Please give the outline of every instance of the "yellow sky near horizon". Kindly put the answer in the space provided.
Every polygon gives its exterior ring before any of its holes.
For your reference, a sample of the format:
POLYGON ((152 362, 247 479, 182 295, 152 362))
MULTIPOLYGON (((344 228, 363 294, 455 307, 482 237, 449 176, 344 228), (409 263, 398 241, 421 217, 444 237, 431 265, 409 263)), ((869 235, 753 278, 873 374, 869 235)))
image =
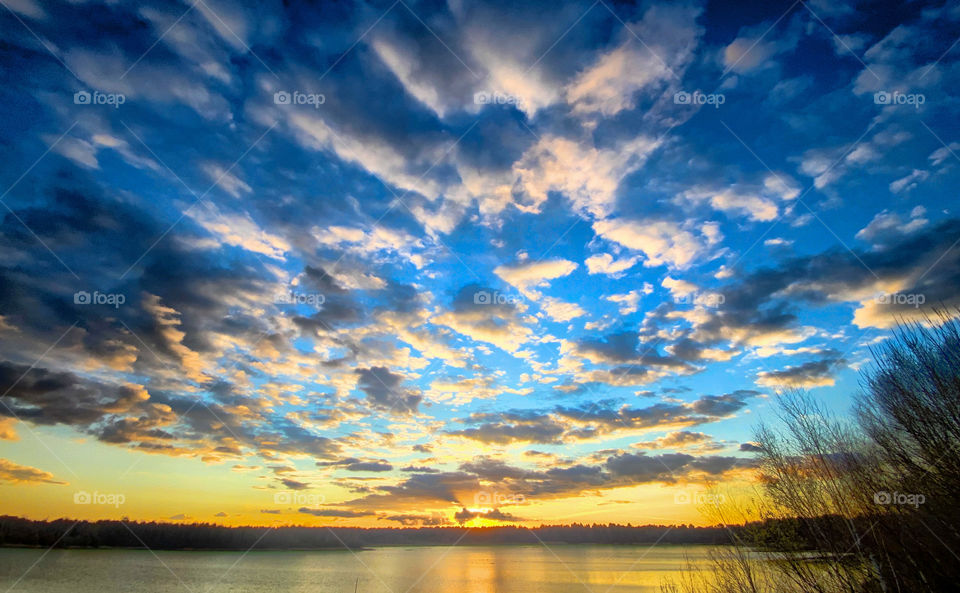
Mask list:
MULTIPOLYGON (((408 513, 433 516, 450 525, 480 526, 510 524, 524 525, 584 523, 692 525, 705 526, 717 522, 702 511, 718 500, 725 500, 749 486, 747 471, 710 488, 705 483, 645 484, 582 493, 572 497, 531 499, 498 494, 494 484, 484 491, 457 493, 464 506, 436 501, 417 504, 385 504, 367 509, 351 506, 355 512, 370 511, 370 515, 340 517, 315 516, 299 508, 319 509, 357 498, 334 479, 318 480, 317 486, 301 490, 281 490, 274 486, 274 475, 265 467, 237 470, 234 463, 209 463, 197 458, 152 455, 73 436, 58 430, 33 429, 25 432, 21 423, 18 439, 0 442, 0 458, 11 457, 18 460, 17 466, 33 468, 47 474, 15 482, 8 471, 5 482, 0 482, 0 500, 4 500, 2 513, 37 520, 64 518, 83 520, 126 519, 138 521, 204 522, 229 526, 250 525, 264 526, 287 525, 318 526, 398 527, 399 523, 383 521, 385 516, 408 513), (461 510, 488 512, 494 508, 518 520, 497 521, 479 517, 460 523, 454 515, 461 510), (36 431, 44 431, 40 442, 36 431)), ((390 483, 392 479, 378 476, 369 479, 371 483, 390 483)))

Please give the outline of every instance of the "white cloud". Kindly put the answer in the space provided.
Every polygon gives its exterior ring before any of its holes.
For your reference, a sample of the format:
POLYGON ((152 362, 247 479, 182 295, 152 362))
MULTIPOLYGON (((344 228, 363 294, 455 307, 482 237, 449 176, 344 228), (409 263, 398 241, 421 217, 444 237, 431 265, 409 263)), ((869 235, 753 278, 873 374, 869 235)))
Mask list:
POLYGON ((922 216, 927 212, 923 207, 913 208, 910 214, 910 220, 903 220, 898 214, 889 212, 885 210, 875 215, 868 225, 856 233, 856 238, 879 245, 901 237, 906 234, 912 233, 924 227, 929 221, 922 216))
POLYGON ((46 14, 40 6, 31 0, 4 0, 3 4, 12 11, 18 13, 22 16, 35 19, 42 20, 47 18, 46 14))
POLYGON ((935 151, 928 157, 933 166, 939 166, 946 160, 951 157, 956 158, 957 151, 960 151, 960 143, 956 142, 952 142, 948 145, 940 148, 935 151))
POLYGON ((371 46, 376 54, 398 79, 407 91, 419 101, 428 107, 440 117, 445 115, 447 107, 437 88, 432 84, 417 74, 416 70, 418 62, 411 57, 406 49, 383 38, 379 38, 372 41, 371 46))
POLYGON ((914 169, 910 174, 894 181, 890 184, 889 188, 892 193, 898 193, 911 190, 915 188, 929 177, 929 171, 914 169))
POLYGON ((584 261, 589 274, 603 274, 618 278, 622 277, 627 270, 635 265, 638 261, 637 257, 620 258, 615 260, 609 253, 595 254, 584 261))
POLYGON ((698 42, 700 31, 695 22, 700 9, 679 5, 663 5, 649 8, 639 22, 626 25, 633 33, 624 30, 621 44, 598 58, 595 62, 578 74, 565 90, 566 99, 576 113, 597 113, 608 117, 635 107, 635 95, 643 89, 653 87, 676 76, 676 72, 685 66, 698 42), (636 38, 645 40, 642 44, 636 38))
POLYGON ((313 227, 311 233, 320 245, 331 248, 345 249, 362 256, 370 258, 376 258, 391 253, 397 254, 407 259, 419 269, 426 264, 425 257, 414 251, 424 247, 423 241, 402 230, 394 229, 378 224, 367 229, 363 228, 334 225, 326 227, 313 227))
POLYGON ((274 258, 283 259, 285 253, 291 249, 290 245, 285 240, 262 229, 245 213, 222 214, 216 206, 208 203, 203 203, 204 208, 199 207, 187 213, 202 227, 228 245, 241 247, 249 251, 262 254, 274 258))
POLYGON ((668 276, 662 281, 662 286, 668 289, 674 298, 684 297, 698 291, 698 286, 688 281, 677 279, 668 276))
POLYGON ((555 191, 563 193, 570 199, 575 210, 588 213, 595 217, 605 217, 614 210, 617 190, 621 181, 625 176, 638 168, 659 145, 659 141, 641 136, 610 149, 599 149, 574 140, 550 135, 543 137, 513 166, 521 187, 537 209, 548 199, 548 192, 555 191))
POLYGON ((764 41, 758 38, 747 38, 741 37, 736 39, 723 49, 723 61, 726 68, 737 73, 745 73, 763 66, 769 65, 768 61, 777 51, 776 44, 768 41, 764 41))
POLYGON ((494 273, 503 280, 523 291, 530 287, 546 284, 546 281, 569 275, 578 267, 577 263, 561 259, 544 261, 528 262, 511 265, 502 265, 494 269, 494 273))
POLYGON ((578 317, 585 315, 587 312, 577 304, 564 302, 558 299, 550 297, 544 297, 540 303, 541 308, 553 319, 559 322, 566 322, 578 317))
POLYGON ((211 182, 235 198, 239 198, 244 194, 250 193, 252 189, 250 186, 231 172, 216 163, 206 163, 202 165, 203 172, 210 178, 211 182))
POLYGON ((638 220, 613 219, 596 221, 593 225, 594 231, 600 236, 634 250, 641 251, 646 258, 644 265, 648 267, 666 265, 678 268, 686 268, 698 257, 703 255, 706 249, 703 236, 698 236, 674 222, 661 220, 638 220))
POLYGON ((780 202, 792 201, 799 193, 798 184, 788 175, 770 173, 764 178, 761 184, 735 184, 731 186, 718 187, 699 185, 688 189, 678 196, 678 200, 698 203, 705 202, 718 211, 742 214, 752 220, 761 221, 775 220, 780 212, 780 202))
POLYGON ((762 221, 769 221, 775 219, 779 212, 778 206, 771 200, 755 194, 738 192, 736 188, 731 187, 717 191, 691 190, 684 192, 684 197, 693 201, 708 201, 714 209, 726 212, 742 213, 753 220, 762 221))
POLYGON ((619 305, 619 313, 623 316, 637 311, 643 295, 650 292, 646 288, 650 286, 646 284, 644 290, 634 290, 624 294, 618 294, 603 296, 604 299, 619 305))
POLYGON ((66 137, 59 139, 55 136, 49 135, 45 135, 41 138, 53 147, 53 152, 57 153, 83 166, 95 169, 99 169, 99 163, 97 157, 98 150, 96 146, 84 140, 76 138, 66 137))

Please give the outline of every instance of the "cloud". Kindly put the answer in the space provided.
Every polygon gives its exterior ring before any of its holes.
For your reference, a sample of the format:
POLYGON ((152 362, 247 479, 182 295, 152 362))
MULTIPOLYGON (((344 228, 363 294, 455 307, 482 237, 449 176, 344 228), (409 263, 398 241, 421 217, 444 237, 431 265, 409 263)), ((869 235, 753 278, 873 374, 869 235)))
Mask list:
POLYGON ((367 369, 358 369, 358 388, 364 392, 373 406, 381 410, 394 411, 401 413, 415 413, 423 398, 422 394, 412 389, 404 388, 402 384, 404 379, 402 375, 396 374, 383 367, 374 367, 367 369))
POLYGON ((440 513, 434 513, 432 514, 405 514, 381 515, 379 518, 391 521, 397 522, 404 526, 420 526, 424 527, 431 526, 442 526, 451 524, 451 522, 447 517, 440 513))
POLYGON ((526 262, 510 265, 502 265, 495 268, 494 273, 503 280, 523 291, 531 287, 545 285, 546 281, 566 276, 578 268, 576 263, 561 259, 544 261, 526 262))
POLYGON ((727 188, 713 191, 701 189, 688 190, 682 197, 692 201, 706 201, 717 210, 742 214, 755 221, 770 221, 776 219, 779 213, 779 208, 773 200, 756 194, 746 193, 739 193, 736 188, 727 188))
POLYGON ((703 256, 707 246, 707 239, 683 228, 678 223, 662 220, 648 220, 644 221, 621 219, 599 220, 592 225, 597 235, 633 250, 642 252, 645 257, 644 265, 648 267, 666 265, 680 269, 688 267, 695 259, 703 256))
POLYGON ((292 490, 304 490, 310 488, 309 484, 292 479, 286 478, 281 480, 281 483, 286 487, 292 490))
POLYGON ((720 396, 705 395, 690 403, 660 403, 640 408, 624 405, 616 409, 608 401, 574 407, 560 406, 545 410, 505 411, 498 414, 475 413, 460 421, 471 427, 447 432, 449 434, 489 444, 534 443, 551 444, 568 443, 622 433, 640 433, 659 428, 684 427, 707 423, 731 416, 746 407, 747 401, 760 393, 752 390, 740 390, 720 396))
POLYGON ((834 375, 847 361, 839 356, 832 356, 820 360, 806 362, 796 366, 792 366, 780 371, 764 371, 757 374, 757 384, 780 388, 808 388, 834 385, 834 375))
POLYGON ((364 472, 385 472, 393 470, 393 466, 384 460, 362 460, 351 457, 335 461, 323 462, 317 462, 318 467, 340 467, 349 471, 364 472))
MULTIPOLYGON (((389 485, 377 487, 374 492, 356 500, 345 502, 342 506, 367 511, 386 507, 415 509, 439 503, 461 508, 454 516, 460 523, 478 517, 510 522, 524 520, 498 508, 485 511, 469 507, 490 494, 481 486, 481 482, 496 483, 499 497, 519 503, 579 496, 588 493, 649 483, 672 484, 680 480, 691 481, 721 478, 731 472, 749 471, 755 466, 752 460, 735 457, 715 456, 698 456, 676 453, 649 456, 645 454, 615 453, 604 458, 599 465, 575 464, 541 470, 525 468, 487 457, 480 457, 460 465, 459 471, 412 476, 395 486, 389 485)), ((421 522, 422 514, 412 516, 401 515, 404 519, 380 516, 406 524, 437 524, 421 522)))
POLYGON ((603 297, 604 299, 619 305, 618 311, 620 315, 627 315, 636 312, 643 295, 638 289, 625 294, 616 294, 603 297))
POLYGON ((602 253, 587 258, 584 263, 587 267, 589 274, 603 274, 608 275, 614 278, 621 278, 625 272, 634 266, 639 259, 635 257, 623 258, 615 260, 613 256, 607 253, 602 253))
POLYGON ((461 524, 463 524, 475 518, 482 518, 488 520, 493 520, 503 522, 520 522, 525 520, 512 514, 504 512, 499 509, 494 509, 487 511, 473 511, 463 508, 454 515, 455 520, 461 524))
POLYGON ((234 198, 240 198, 244 195, 252 192, 252 188, 245 182, 232 173, 230 170, 216 163, 204 163, 201 168, 215 186, 219 187, 234 198))
POLYGON ((317 473, 356 499, 318 514, 356 524, 447 525, 495 481, 506 492, 542 499, 593 496, 632 485, 731 477, 750 468, 739 457, 703 456, 735 448, 742 440, 714 441, 708 434, 735 435, 763 385, 826 385, 866 355, 856 329, 885 329, 960 306, 960 225, 941 189, 956 187, 958 144, 948 134, 958 55, 934 47, 957 21, 956 9, 909 6, 880 36, 840 6, 813 6, 842 35, 832 36, 803 8, 775 24, 756 14, 748 27, 730 29, 700 2, 597 6, 578 0, 551 7, 549 19, 540 5, 452 1, 377 13, 352 5, 322 14, 269 1, 254 9, 213 0, 185 14, 172 5, 111 4, 91 37, 87 5, 10 0, 4 53, 9 125, 0 126, 2 145, 21 147, 0 166, 12 181, 0 227, 0 386, 0 440, 27 429, 76 436, 78 450, 107 444, 134 453, 197 459, 258 489, 317 488, 317 473), (676 91, 711 90, 725 68, 719 110, 674 103, 676 91), (873 105, 876 91, 924 94, 924 105, 873 105), (79 90, 126 95, 120 107, 73 103, 79 90), (325 95, 323 105, 276 105, 278 91, 325 95), (124 295, 119 308, 76 301, 82 293, 124 295), (533 442, 568 449, 563 456, 523 455, 533 442), (803 198, 831 232, 801 205, 797 171, 814 186, 803 198), (747 382, 719 393, 708 388, 718 375, 747 382), (718 116, 763 158, 759 163, 718 122, 718 116), (802 38, 805 61, 791 54, 802 38), (56 40, 47 52, 36 39, 56 40))
POLYGON ((321 517, 346 518, 354 518, 374 515, 375 513, 367 511, 331 508, 316 508, 302 507, 297 510, 300 513, 321 517))
POLYGON ((777 54, 792 50, 796 45, 798 38, 796 34, 791 31, 782 31, 776 32, 771 30, 779 23, 762 23, 742 29, 734 40, 722 50, 722 59, 726 70, 739 74, 754 73, 763 69, 775 66, 773 59, 777 54))
POLYGON ((636 448, 647 449, 681 449, 698 446, 707 443, 711 440, 710 436, 702 432, 680 431, 675 431, 651 441, 636 442, 632 446, 636 448))
POLYGON ((889 187, 892 193, 900 193, 904 191, 909 191, 916 188, 921 183, 929 178, 929 172, 924 170, 914 169, 911 173, 905 176, 892 182, 889 187))
POLYGON ((37 483, 46 483, 63 485, 68 483, 55 480, 53 474, 39 469, 15 463, 6 459, 0 459, 0 483, 22 484, 37 483))
POLYGON ((264 230, 255 223, 248 214, 240 213, 223 214, 216 206, 205 204, 206 208, 196 208, 188 213, 197 223, 225 244, 240 247, 249 251, 270 257, 282 259, 285 253, 290 249, 290 245, 282 238, 264 230))
POLYGON ((48 18, 46 14, 41 7, 31 0, 10 0, 4 3, 9 9, 27 18, 42 20, 48 18))
POLYGON ((655 91, 664 83, 681 76, 676 72, 683 70, 692 56, 702 30, 695 22, 701 10, 691 5, 674 5, 652 6, 647 9, 639 22, 626 24, 619 45, 598 57, 592 64, 579 73, 565 89, 566 101, 572 105, 575 114, 598 114, 609 117, 636 106, 635 94, 645 90, 655 91), (642 44, 637 42, 637 38, 644 40, 642 44))
POLYGON ((561 322, 566 322, 578 317, 586 315, 587 311, 577 304, 573 303, 567 303, 551 297, 543 297, 540 305, 549 316, 556 321, 561 322))
POLYGON ((923 217, 926 211, 922 206, 918 206, 910 214, 909 220, 905 220, 897 214, 885 210, 875 215, 868 225, 856 233, 856 238, 873 243, 875 247, 898 240, 902 240, 904 236, 912 233, 924 227, 929 221, 923 217))
POLYGON ((628 174, 638 169, 661 143, 656 139, 639 136, 609 148, 597 148, 586 143, 558 136, 542 136, 513 167, 524 193, 530 200, 530 207, 537 212, 548 197, 549 192, 560 192, 569 199, 574 210, 596 217, 605 217, 614 211, 618 188, 622 179, 628 174))
POLYGON ((16 432, 15 427, 17 421, 13 418, 0 418, 0 440, 14 441, 19 440, 19 438, 16 432))
POLYGON ((508 352, 515 352, 534 336, 532 330, 524 324, 522 314, 526 309, 526 305, 518 301, 517 295, 504 295, 503 299, 493 298, 497 291, 489 287, 474 283, 461 287, 454 296, 451 309, 433 316, 431 320, 434 324, 444 325, 477 341, 490 343, 508 352))

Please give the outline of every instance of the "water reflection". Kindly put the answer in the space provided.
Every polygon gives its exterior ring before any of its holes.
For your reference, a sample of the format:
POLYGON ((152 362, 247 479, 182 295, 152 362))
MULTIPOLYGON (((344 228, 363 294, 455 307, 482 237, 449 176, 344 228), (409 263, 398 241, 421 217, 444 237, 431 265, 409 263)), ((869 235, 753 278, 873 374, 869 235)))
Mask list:
POLYGON ((345 592, 380 593, 551 593, 578 591, 593 593, 657 592, 664 579, 677 578, 690 562, 704 567, 712 546, 549 546, 526 546, 386 547, 354 552, 251 552, 245 556, 236 552, 156 552, 129 550, 54 550, 45 555, 42 550, 0 549, 0 591, 15 586, 9 593, 106 593, 111 591, 165 593, 188 589, 196 592, 271 593, 345 592), (36 566, 17 583, 17 579, 36 561, 36 566))

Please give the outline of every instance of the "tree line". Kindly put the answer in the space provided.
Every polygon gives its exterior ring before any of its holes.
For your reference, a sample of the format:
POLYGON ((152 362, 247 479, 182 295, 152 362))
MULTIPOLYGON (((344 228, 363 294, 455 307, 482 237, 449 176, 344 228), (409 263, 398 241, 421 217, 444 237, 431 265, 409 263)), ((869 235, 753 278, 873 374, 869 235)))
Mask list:
POLYGON ((385 545, 426 545, 557 544, 722 544, 731 542, 729 531, 721 527, 712 527, 652 525, 640 526, 609 524, 577 524, 526 528, 514 526, 468 528, 462 527, 394 527, 372 528, 346 527, 257 527, 253 526, 229 527, 206 523, 187 524, 107 520, 81 521, 62 519, 43 521, 0 515, 0 546, 25 546, 46 548, 92 547, 147 548, 157 550, 188 549, 338 549, 385 545))

